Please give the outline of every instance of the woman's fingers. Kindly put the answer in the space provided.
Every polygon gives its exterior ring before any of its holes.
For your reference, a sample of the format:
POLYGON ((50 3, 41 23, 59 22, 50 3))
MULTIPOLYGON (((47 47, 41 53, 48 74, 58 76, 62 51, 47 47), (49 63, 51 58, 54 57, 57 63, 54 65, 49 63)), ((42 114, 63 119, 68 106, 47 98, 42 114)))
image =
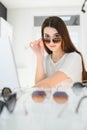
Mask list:
POLYGON ((31 41, 29 45, 30 47, 34 47, 32 46, 34 45, 31 41))
POLYGON ((34 42, 30 42, 30 47, 36 54, 37 55, 38 54, 43 56, 44 54, 44 48, 43 43, 41 39, 37 39, 39 40, 35 40, 34 42))
POLYGON ((36 47, 43 47, 43 42, 41 38, 40 39, 33 41, 35 42, 30 42, 30 46, 31 48, 36 47))

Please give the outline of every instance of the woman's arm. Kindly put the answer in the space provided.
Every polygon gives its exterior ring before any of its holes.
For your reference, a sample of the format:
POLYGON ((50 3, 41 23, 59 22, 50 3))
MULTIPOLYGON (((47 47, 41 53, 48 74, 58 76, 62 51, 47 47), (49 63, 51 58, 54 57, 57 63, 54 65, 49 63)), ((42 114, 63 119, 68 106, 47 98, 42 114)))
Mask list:
POLYGON ((65 73, 59 71, 57 72, 51 76, 48 77, 44 79, 39 82, 34 86, 32 87, 45 88, 50 88, 54 87, 59 84, 63 81, 69 78, 65 73))
POLYGON ((37 57, 36 69, 35 80, 35 84, 44 79, 45 78, 44 69, 44 59, 40 56, 37 57))
POLYGON ((30 43, 30 45, 31 49, 35 52, 36 56, 37 63, 36 64, 36 69, 35 80, 35 84, 39 82, 40 81, 45 78, 44 69, 44 48, 43 43, 41 39, 35 41, 30 43))
POLYGON ((67 59, 65 60, 64 61, 60 69, 52 75, 44 79, 34 86, 35 87, 41 87, 39 88, 48 87, 54 87, 59 84, 65 80, 69 79, 72 81, 70 82, 75 82, 80 81, 81 83, 82 71, 82 66, 81 57, 76 53, 75 52, 68 54, 65 58, 67 59))

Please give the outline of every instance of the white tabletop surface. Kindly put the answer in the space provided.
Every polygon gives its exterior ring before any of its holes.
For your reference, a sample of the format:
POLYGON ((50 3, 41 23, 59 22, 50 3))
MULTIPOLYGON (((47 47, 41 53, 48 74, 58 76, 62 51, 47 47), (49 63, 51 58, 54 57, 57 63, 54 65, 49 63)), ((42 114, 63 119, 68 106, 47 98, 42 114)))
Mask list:
MULTIPOLYGON (((52 91, 52 93, 49 98, 45 99, 46 100, 42 103, 36 103, 32 100, 30 92, 25 92, 19 99, 16 104, 16 106, 14 112, 11 114, 8 112, 6 108, 4 108, 4 109, 0 116, 0 130, 59 130, 87 130, 87 99, 85 100, 84 101, 81 108, 80 107, 79 113, 75 113, 75 110, 78 102, 80 98, 83 94, 83 93, 78 96, 75 96, 69 88, 67 92, 69 96, 69 99, 67 103, 63 104, 58 104, 53 100, 52 95, 55 90, 52 91)), ((86 95, 86 92, 85 93, 86 95)))

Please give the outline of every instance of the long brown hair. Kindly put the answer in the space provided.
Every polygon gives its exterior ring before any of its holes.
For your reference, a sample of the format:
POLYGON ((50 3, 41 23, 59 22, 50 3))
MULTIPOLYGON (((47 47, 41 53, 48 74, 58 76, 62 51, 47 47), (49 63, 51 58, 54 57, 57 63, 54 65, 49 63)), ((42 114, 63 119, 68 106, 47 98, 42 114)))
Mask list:
MULTIPOLYGON (((70 37, 69 34, 68 30, 65 23, 64 22, 60 17, 55 16, 51 16, 47 18, 46 18, 42 25, 41 31, 42 37, 43 42, 44 42, 43 37, 44 39, 44 28, 47 27, 52 27, 56 29, 61 36, 63 41, 61 46, 64 52, 67 53, 76 52, 81 56, 82 62, 82 80, 86 80, 87 79, 87 75, 86 71, 83 57, 81 53, 81 52, 78 51, 72 42, 70 37)), ((51 54, 53 52, 51 51, 47 48, 45 44, 44 45, 45 49, 48 54, 51 54)))

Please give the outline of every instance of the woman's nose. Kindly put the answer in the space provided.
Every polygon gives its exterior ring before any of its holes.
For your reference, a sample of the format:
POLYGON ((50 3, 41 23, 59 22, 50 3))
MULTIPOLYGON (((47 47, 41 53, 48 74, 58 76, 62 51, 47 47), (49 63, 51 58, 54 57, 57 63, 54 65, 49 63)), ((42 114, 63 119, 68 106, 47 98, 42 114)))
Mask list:
POLYGON ((54 44, 53 39, 50 39, 50 44, 54 44))

